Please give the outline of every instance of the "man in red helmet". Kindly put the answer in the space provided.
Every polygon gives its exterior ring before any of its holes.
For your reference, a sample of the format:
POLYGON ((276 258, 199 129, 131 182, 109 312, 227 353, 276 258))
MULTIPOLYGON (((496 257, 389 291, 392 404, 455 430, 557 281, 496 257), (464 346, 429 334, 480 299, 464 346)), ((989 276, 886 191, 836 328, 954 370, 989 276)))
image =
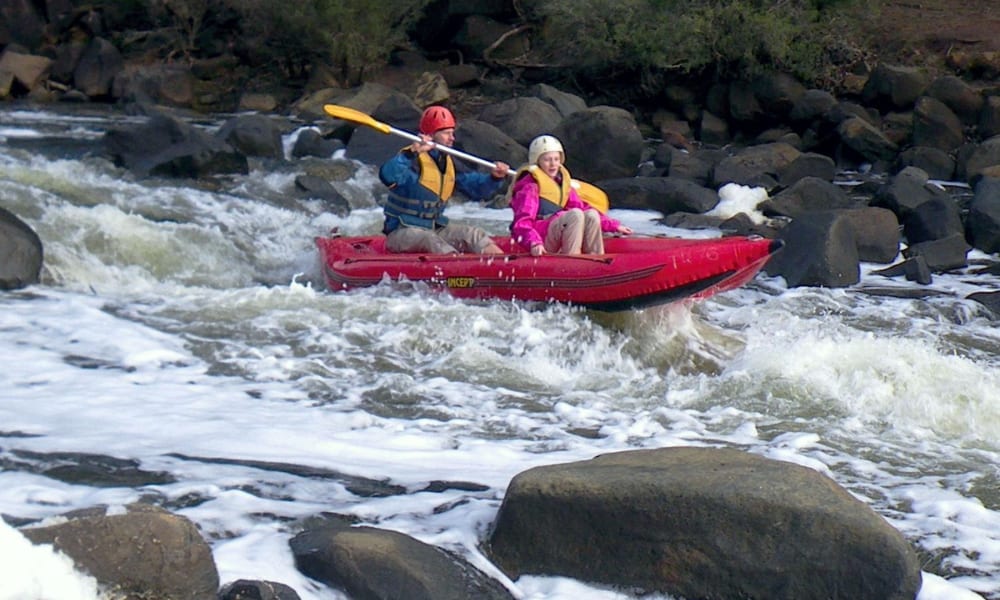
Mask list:
POLYGON ((446 204, 456 188, 472 199, 485 199, 498 191, 509 170, 509 165, 498 161, 490 174, 470 171, 458 174, 450 156, 436 149, 435 145, 451 147, 454 143, 456 121, 450 110, 440 106, 431 106, 424 111, 419 126, 421 140, 405 148, 381 167, 379 173, 380 180, 390 188, 384 211, 385 218, 383 231, 386 235, 386 248, 391 252, 423 252, 435 254, 466 253, 502 254, 502 250, 496 245, 486 231, 474 226, 451 224, 443 214, 446 204))

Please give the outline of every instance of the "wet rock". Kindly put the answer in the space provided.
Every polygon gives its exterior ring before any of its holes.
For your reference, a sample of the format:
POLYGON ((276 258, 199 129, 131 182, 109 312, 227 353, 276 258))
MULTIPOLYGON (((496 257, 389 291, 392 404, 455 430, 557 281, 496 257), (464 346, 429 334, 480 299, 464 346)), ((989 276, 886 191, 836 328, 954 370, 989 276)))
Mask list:
POLYGON ((71 558, 76 565, 96 578, 101 586, 126 597, 143 598, 214 598, 218 590, 219 580, 211 549, 190 520, 149 505, 131 504, 121 513, 109 514, 99 511, 70 516, 68 521, 57 525, 24 528, 19 531, 35 544, 50 544, 71 558))
POLYGON ((256 114, 249 114, 235 117, 226 121, 216 135, 222 140, 244 155, 249 156, 283 159, 284 153, 282 140, 283 126, 274 119, 266 115, 256 114))
POLYGON ((958 206, 954 200, 945 193, 941 193, 922 203, 912 210, 903 221, 903 232, 908 242, 912 244, 946 238, 955 235, 963 235, 964 227, 958 206))
POLYGON ((909 245, 903 252, 903 256, 908 258, 918 256, 923 257, 929 269, 933 272, 941 273, 963 268, 968 264, 967 257, 970 247, 962 234, 958 233, 944 238, 925 241, 909 245))
POLYGON ((10 452, 21 460, 20 469, 40 474, 66 483, 86 485, 98 487, 138 487, 176 482, 174 477, 167 472, 142 470, 138 461, 97 454, 65 452, 43 453, 15 449, 10 452))
POLYGON ((790 187, 782 191, 760 204, 759 208, 766 214, 794 217, 810 211, 846 208, 853 208, 856 204, 842 188, 824 179, 816 177, 804 177, 796 182, 790 187))
POLYGON ((935 193, 940 191, 940 187, 928 185, 929 178, 927 173, 915 167, 907 167, 895 175, 883 186, 879 188, 873 200, 873 205, 889 209, 903 222, 912 211, 922 204, 932 199, 935 193))
POLYGON ((763 175, 777 178, 779 173, 800 156, 801 152, 787 143, 777 142, 749 147, 741 150, 732 156, 724 159, 716 165, 713 175, 713 186, 718 188, 728 183, 733 183, 755 187, 763 175))
POLYGON ((781 231, 779 238, 785 242, 785 248, 765 265, 764 270, 770 275, 784 277, 789 287, 810 286, 847 287, 860 281, 860 267, 855 230, 850 220, 843 215, 843 211, 815 211, 802 214, 781 231))
POLYGON ((337 480, 342 482, 347 490, 357 495, 365 497, 383 497, 403 494, 407 491, 404 487, 377 480, 351 475, 335 470, 288 463, 234 459, 213 457, 199 457, 173 453, 168 455, 182 459, 217 464, 229 464, 246 466, 259 469, 287 473, 303 477, 311 477, 337 480))
POLYGON ((299 175, 295 181, 295 188, 308 198, 316 198, 322 200, 329 211, 339 216, 345 216, 350 213, 351 208, 348 200, 325 179, 319 177, 308 175, 299 175))
POLYGON ((734 450, 686 447, 622 452, 600 456, 592 460, 535 468, 517 475, 509 485, 489 539, 491 557, 512 579, 527 574, 559 575, 646 592, 658 592, 689 598, 768 598, 774 600, 843 598, 881 600, 913 600, 921 583, 920 566, 916 554, 902 535, 871 509, 827 477, 811 469, 734 450))
POLYGON ((598 183, 598 187, 606 191, 613 207, 657 211, 667 215, 677 212, 704 213, 715 207, 719 202, 719 194, 713 190, 686 179, 673 177, 630 177, 615 179, 603 180, 598 183))
POLYGON ((332 520, 312 525, 289 541, 297 566, 304 574, 342 590, 357 600, 469 600, 512 600, 513 596, 500 582, 489 577, 462 558, 398 532, 364 526, 353 527, 332 520))
POLYGON ((302 130, 298 135, 292 149, 291 154, 293 158, 299 158, 310 156, 328 159, 332 157, 335 152, 345 147, 341 140, 334 138, 326 138, 319 132, 312 128, 302 130))
POLYGON ((241 579, 227 584, 219 592, 217 600, 300 600, 298 593, 288 585, 276 582, 241 579))
POLYGON ((1000 292, 976 292, 967 296, 968 299, 973 300, 981 304, 990 310, 995 318, 1000 318, 1000 292))
POLYGON ((966 231, 969 242, 976 248, 988 253, 1000 252, 1000 179, 994 178, 983 178, 975 188, 975 194, 971 203, 967 220, 966 231))
POLYGON ((859 260, 864 262, 881 263, 888 263, 892 261, 898 256, 900 247, 899 232, 899 223, 896 215, 887 209, 876 207, 862 207, 841 212, 842 217, 850 222, 855 233, 855 241, 859 260))
POLYGON ((143 125, 126 127, 108 131, 103 138, 105 150, 117 166, 123 166, 141 176, 154 175, 195 178, 225 173, 249 173, 247 158, 225 142, 173 117, 156 113, 143 125))
POLYGON ((10 211, 0 207, 0 290, 12 290, 38 283, 43 263, 43 248, 41 240, 35 231, 10 211))

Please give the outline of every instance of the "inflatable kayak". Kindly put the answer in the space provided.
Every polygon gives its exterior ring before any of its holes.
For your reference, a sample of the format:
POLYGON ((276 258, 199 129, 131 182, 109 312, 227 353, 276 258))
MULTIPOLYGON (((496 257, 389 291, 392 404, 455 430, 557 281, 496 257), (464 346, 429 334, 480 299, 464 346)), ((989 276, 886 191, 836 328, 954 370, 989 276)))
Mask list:
POLYGON ((697 300, 743 285, 754 277, 772 254, 781 247, 781 242, 755 237, 729 237, 710 239, 692 239, 645 237, 610 237, 605 239, 605 255, 549 255, 535 257, 523 252, 513 252, 509 237, 493 238, 509 254, 492 256, 471 254, 447 255, 389 253, 384 249, 384 236, 343 237, 335 236, 315 238, 329 290, 345 290, 374 285, 386 280, 420 282, 459 298, 474 299, 492 299, 566 303, 604 311, 628 310, 687 299, 697 300))

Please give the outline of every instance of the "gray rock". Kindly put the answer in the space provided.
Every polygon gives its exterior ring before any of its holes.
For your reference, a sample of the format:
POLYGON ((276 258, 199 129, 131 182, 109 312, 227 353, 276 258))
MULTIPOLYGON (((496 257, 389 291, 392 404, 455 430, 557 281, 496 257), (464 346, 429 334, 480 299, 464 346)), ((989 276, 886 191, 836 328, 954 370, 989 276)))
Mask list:
POLYGON ((560 139, 566 151, 566 163, 573 176, 584 181, 594 181, 633 176, 642 160, 645 142, 633 115, 624 109, 608 106, 596 106, 575 112, 561 121, 552 133, 560 139))
POLYGON ((803 214, 782 230, 779 238, 785 242, 785 248, 765 265, 764 269, 770 276, 783 276, 789 287, 814 286, 838 288, 852 285, 860 281, 860 261, 857 249, 856 232, 850 220, 844 217, 843 211, 816 211, 803 214))
POLYGON ((398 532, 368 527, 351 527, 332 519, 310 526, 292 539, 290 544, 297 566, 304 574, 344 591, 354 600, 511 600, 513 596, 500 582, 487 576, 462 558, 398 532))
POLYGON ((43 263, 43 245, 37 233, 10 211, 0 207, 0 290, 11 290, 38 283, 43 263))
POLYGON ((658 211, 666 215, 676 212, 705 213, 715 207, 719 201, 718 193, 687 179, 672 177, 632 177, 599 181, 598 186, 608 194, 611 206, 621 208, 658 211))
POLYGON ((615 453, 580 462, 535 468, 519 474, 511 481, 491 532, 489 550, 495 562, 513 579, 525 574, 559 575, 646 592, 656 592, 691 598, 766 598, 770 600, 849 598, 856 600, 913 600, 920 586, 920 565, 910 544, 879 515, 827 477, 811 469, 730 449, 680 447, 615 453))

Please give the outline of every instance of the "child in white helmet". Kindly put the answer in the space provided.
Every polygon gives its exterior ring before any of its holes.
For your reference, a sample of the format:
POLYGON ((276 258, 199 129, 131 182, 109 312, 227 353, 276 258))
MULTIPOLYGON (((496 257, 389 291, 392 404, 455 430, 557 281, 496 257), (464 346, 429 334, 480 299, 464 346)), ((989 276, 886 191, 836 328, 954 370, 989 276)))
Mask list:
POLYGON ((514 214, 511 230, 514 242, 534 256, 540 256, 547 253, 570 254, 604 254, 603 233, 632 234, 632 229, 605 215, 581 200, 564 165, 565 154, 561 142, 550 134, 534 138, 529 147, 528 163, 517 172, 512 187, 510 204, 514 214))

